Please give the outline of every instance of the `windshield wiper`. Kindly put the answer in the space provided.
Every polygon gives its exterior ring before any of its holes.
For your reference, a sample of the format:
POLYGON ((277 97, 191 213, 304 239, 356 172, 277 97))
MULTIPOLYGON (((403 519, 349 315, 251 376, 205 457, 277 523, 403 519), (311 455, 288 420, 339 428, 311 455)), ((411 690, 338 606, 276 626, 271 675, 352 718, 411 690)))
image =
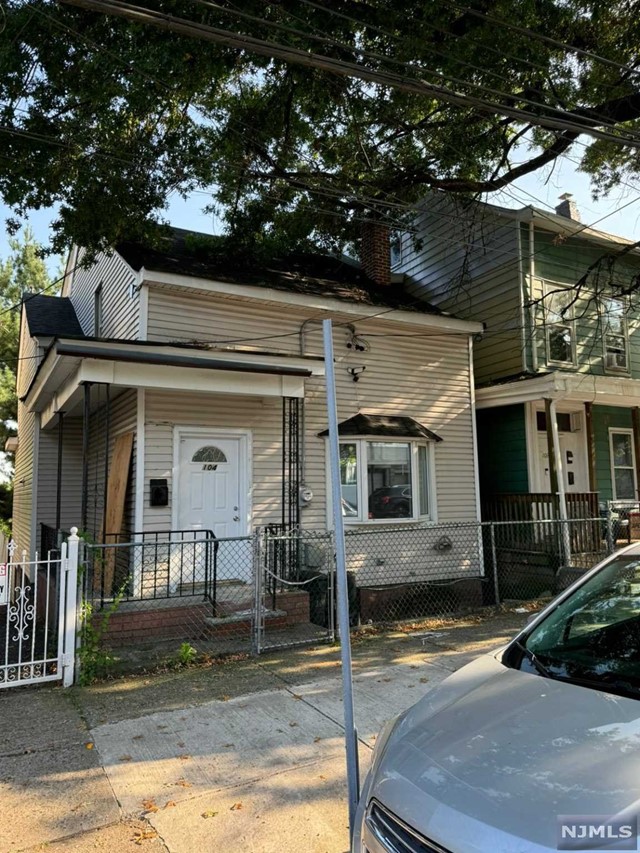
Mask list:
POLYGON ((518 640, 515 640, 513 643, 522 653, 540 675, 547 678, 555 678, 556 676, 549 671, 540 661, 534 653, 518 640))

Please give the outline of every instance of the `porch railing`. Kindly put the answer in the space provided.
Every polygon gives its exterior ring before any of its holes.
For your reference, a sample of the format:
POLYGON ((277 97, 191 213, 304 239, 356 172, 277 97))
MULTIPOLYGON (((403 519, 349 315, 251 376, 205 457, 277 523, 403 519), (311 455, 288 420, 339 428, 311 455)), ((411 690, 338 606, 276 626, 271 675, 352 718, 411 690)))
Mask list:
POLYGON ((138 531, 126 534, 106 534, 103 543, 87 546, 87 563, 91 576, 90 585, 94 600, 99 601, 101 605, 117 596, 120 600, 127 601, 191 597, 200 595, 215 606, 218 589, 218 561, 219 541, 211 530, 138 531))
MULTIPOLYGON (((559 495, 550 493, 530 493, 522 494, 500 493, 485 497, 482 502, 482 516, 484 521, 535 521, 559 519, 559 495)), ((565 493, 568 519, 586 519, 597 518, 599 514, 598 492, 587 492, 583 493, 565 493)))

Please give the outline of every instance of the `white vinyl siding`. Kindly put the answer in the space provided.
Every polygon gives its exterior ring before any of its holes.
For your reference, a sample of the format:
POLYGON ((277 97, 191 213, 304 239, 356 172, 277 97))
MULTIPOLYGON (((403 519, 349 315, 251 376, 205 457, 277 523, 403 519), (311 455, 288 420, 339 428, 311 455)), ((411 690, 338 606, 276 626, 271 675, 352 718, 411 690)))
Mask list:
MULTIPOLYGON (((60 524, 62 530, 67 531, 73 526, 81 527, 82 442, 82 419, 77 417, 69 417, 63 420, 63 435, 61 509, 60 524)), ((58 432, 56 419, 50 429, 40 431, 39 438, 38 469, 38 492, 36 546, 40 547, 41 523, 55 528, 56 516, 58 463, 58 432)))
POLYGON ((417 218, 415 234, 405 233, 402 238, 402 262, 396 271, 405 275, 409 292, 443 310, 463 319, 486 323, 485 334, 474 345, 474 362, 476 381, 481 382, 523 371, 522 321, 518 234, 518 224, 512 220, 505 220, 481 205, 464 210, 447 198, 436 194, 425 202, 417 218))
MULTIPOLYGON (((348 332, 338 325, 334 332, 339 421, 345 420, 360 412, 412 416, 443 438, 434 450, 438 521, 476 520, 468 347, 466 335, 429 335, 424 328, 385 323, 383 319, 355 323, 356 330, 371 346, 365 353, 346 349, 348 332), (347 368, 366 366, 358 383, 354 383, 347 368)), ((281 443, 281 400, 234 396, 219 397, 148 391, 146 395, 145 488, 145 524, 155 529, 171 527, 171 508, 149 508, 148 482, 153 476, 171 480, 173 460, 172 428, 174 424, 244 428, 253 431, 253 521, 254 525, 280 521, 281 443)), ((198 293, 180 292, 151 285, 149 296, 149 339, 214 341, 243 339, 245 347, 299 353, 299 331, 303 321, 315 313, 292 307, 283 313, 282 307, 198 293), (279 333, 290 337, 262 339, 279 333)), ((301 512, 304 527, 326 528, 326 473, 325 440, 317 435, 326 428, 325 382, 322 377, 306 380, 305 415, 305 484, 311 488, 315 497, 301 512)), ((306 355, 320 355, 322 351, 320 326, 312 323, 306 330, 306 355)), ((337 324, 349 318, 336 316, 337 324)))
MULTIPOLYGON (((19 446, 15 458, 13 507, 12 535, 20 553, 23 549, 29 552, 37 545, 32 540, 32 530, 34 495, 34 466, 37 450, 37 439, 36 434, 37 418, 34 413, 29 412, 23 402, 18 402, 18 432, 19 446)), ((19 361, 17 373, 17 393, 19 398, 25 394, 36 371, 38 362, 39 348, 37 341, 29 335, 25 312, 23 307, 21 323, 19 361)))
MULTIPOLYGON (((137 339, 139 334, 139 292, 132 286, 137 275, 116 252, 111 255, 101 253, 91 267, 87 269, 79 267, 74 271, 68 294, 72 303, 84 334, 93 337, 95 330, 95 322, 96 292, 102 284, 101 303, 100 337, 108 338, 137 339)), ((79 262, 82 257, 82 250, 79 254, 79 262)))

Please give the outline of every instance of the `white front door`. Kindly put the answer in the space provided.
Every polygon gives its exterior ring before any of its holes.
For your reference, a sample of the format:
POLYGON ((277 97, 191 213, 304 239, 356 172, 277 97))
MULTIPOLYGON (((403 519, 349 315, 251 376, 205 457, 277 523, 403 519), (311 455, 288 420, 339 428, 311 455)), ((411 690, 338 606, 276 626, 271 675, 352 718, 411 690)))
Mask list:
MULTIPOLYGON (((247 440, 245 436, 198 432, 194 433, 184 430, 179 433, 177 459, 178 486, 176 492, 178 503, 176 517, 178 531, 211 531, 218 540, 227 540, 248 535, 248 500, 249 490, 248 475, 247 440)), ((247 582, 251 579, 251 552, 250 541, 220 541, 216 554, 217 582, 237 580, 247 582)))
MULTIPOLYGON (((584 437, 582 432, 560 432, 559 440, 565 488, 566 492, 585 492, 589 491, 584 448, 584 437)), ((547 436, 539 431, 538 438, 539 492, 551 492, 550 469, 547 436)))

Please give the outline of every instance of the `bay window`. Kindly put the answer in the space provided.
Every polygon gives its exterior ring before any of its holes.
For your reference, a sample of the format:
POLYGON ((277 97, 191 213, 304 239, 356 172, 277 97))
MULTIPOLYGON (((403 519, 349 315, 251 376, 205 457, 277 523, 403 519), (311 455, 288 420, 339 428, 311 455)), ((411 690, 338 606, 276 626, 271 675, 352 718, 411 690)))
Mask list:
POLYGON ((386 440, 378 438, 352 438, 340 441, 340 465, 342 513, 346 522, 364 522, 382 520, 389 522, 404 520, 431 520, 433 502, 431 478, 433 468, 432 457, 433 443, 407 440, 386 440))

